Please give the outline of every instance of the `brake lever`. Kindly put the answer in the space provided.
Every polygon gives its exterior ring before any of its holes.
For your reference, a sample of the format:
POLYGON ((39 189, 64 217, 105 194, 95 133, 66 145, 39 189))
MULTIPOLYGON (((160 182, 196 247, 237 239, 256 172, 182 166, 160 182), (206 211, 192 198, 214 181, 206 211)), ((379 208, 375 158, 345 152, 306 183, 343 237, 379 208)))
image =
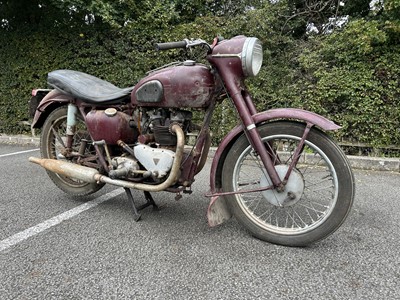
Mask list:
POLYGON ((200 39, 192 40, 185 39, 186 42, 187 40, 187 48, 191 47, 200 46, 207 46, 208 49, 211 50, 211 46, 204 40, 200 39))

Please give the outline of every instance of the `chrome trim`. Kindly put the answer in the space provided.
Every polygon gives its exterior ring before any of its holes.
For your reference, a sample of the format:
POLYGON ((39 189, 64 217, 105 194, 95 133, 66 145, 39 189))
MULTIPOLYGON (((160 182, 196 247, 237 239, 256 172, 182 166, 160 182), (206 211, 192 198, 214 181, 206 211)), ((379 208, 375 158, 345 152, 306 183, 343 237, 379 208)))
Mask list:
POLYGON ((253 129, 257 127, 256 126, 254 123, 249 125, 245 128, 249 131, 253 129))
POLYGON ((213 54, 212 57, 222 58, 227 57, 236 57, 241 58, 242 53, 234 54, 223 54, 217 53, 219 54, 213 54))

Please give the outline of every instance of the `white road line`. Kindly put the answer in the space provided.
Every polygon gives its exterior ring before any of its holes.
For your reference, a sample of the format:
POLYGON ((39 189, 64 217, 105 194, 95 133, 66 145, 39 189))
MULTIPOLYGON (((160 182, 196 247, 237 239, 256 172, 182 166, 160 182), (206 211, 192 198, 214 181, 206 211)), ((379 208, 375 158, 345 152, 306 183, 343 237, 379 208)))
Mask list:
POLYGON ((12 153, 4 154, 0 155, 0 158, 3 157, 15 155, 26 153, 31 152, 37 151, 40 149, 38 148, 36 149, 34 149, 22 151, 12 153))
POLYGON ((104 202, 119 195, 125 191, 121 187, 98 198, 81 205, 63 213, 45 221, 37 225, 15 234, 1 241, 0 242, 0 252, 9 248, 23 241, 44 231, 50 228, 59 224, 64 221, 72 218, 85 211, 95 207, 104 202))

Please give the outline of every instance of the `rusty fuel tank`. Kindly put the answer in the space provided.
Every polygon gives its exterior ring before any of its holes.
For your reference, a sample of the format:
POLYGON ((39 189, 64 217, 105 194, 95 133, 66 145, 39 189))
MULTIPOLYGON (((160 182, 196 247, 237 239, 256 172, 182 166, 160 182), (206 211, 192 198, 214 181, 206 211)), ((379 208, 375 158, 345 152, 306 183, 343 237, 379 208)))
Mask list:
POLYGON ((131 101, 134 106, 145 107, 151 107, 188 108, 203 108, 208 106, 213 92, 215 88, 215 80, 210 68, 202 64, 198 64, 193 61, 187 61, 179 65, 165 68, 151 73, 137 84, 131 94, 131 101))

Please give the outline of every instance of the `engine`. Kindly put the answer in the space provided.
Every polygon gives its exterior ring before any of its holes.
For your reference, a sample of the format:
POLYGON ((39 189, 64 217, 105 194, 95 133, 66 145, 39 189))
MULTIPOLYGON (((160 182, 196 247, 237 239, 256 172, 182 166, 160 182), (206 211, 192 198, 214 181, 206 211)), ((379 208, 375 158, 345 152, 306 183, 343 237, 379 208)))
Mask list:
POLYGON ((191 129, 192 112, 183 110, 156 109, 151 110, 146 110, 143 114, 143 132, 147 135, 143 136, 146 138, 142 142, 146 143, 148 137, 152 142, 152 140, 161 147, 170 147, 176 145, 176 136, 171 133, 170 126, 173 124, 179 124, 185 133, 189 132, 192 128, 191 129))
POLYGON ((175 154, 174 150, 177 143, 177 136, 171 132, 171 126, 178 123, 186 135, 192 128, 192 113, 189 111, 174 109, 157 108, 159 109, 145 109, 141 111, 140 120, 141 134, 138 138, 139 143, 133 147, 134 156, 138 161, 147 171, 145 177, 150 175, 153 178, 161 179, 167 175, 171 168, 174 161, 175 154))
POLYGON ((162 181, 171 170, 174 160, 177 141, 177 137, 171 130, 172 125, 177 124, 182 128, 185 135, 194 129, 192 122, 192 112, 178 109, 158 108, 141 108, 130 114, 112 108, 104 110, 94 110, 88 113, 86 117, 86 121, 88 129, 94 141, 99 141, 101 140, 105 142, 108 164, 110 169, 109 174, 110 178, 117 179, 127 179, 135 181, 151 180, 157 182, 162 181))

